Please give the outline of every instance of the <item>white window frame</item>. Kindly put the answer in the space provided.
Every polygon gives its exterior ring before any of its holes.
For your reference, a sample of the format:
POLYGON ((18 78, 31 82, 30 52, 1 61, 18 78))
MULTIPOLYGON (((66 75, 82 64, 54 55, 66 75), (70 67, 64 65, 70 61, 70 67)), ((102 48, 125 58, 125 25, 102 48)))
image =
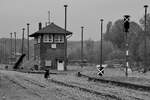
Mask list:
POLYGON ((37 44, 38 42, 38 38, 36 36, 34 39, 34 43, 37 44))
POLYGON ((54 39, 55 43, 64 43, 64 35, 55 35, 54 39), (56 37, 57 37, 57 38, 56 39, 56 37))
POLYGON ((48 42, 52 43, 53 41, 53 35, 51 34, 45 34, 43 37, 43 42, 45 42, 50 43, 48 42))
POLYGON ((51 33, 49 36, 49 42, 51 42, 52 44, 53 40, 53 35, 51 33))
POLYGON ((47 38, 49 38, 48 35, 49 34, 44 34, 43 37, 43 42, 48 42, 49 39, 47 38))
POLYGON ((38 36, 37 41, 39 44, 41 41, 41 36, 38 36))

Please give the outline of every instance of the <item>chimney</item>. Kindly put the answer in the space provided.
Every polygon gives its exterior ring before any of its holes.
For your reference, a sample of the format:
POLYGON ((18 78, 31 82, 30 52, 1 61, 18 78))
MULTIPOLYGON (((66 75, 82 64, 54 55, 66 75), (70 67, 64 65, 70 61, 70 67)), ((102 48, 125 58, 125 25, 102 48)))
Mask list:
POLYGON ((39 26, 39 30, 43 29, 42 28, 42 23, 40 21, 39 26))

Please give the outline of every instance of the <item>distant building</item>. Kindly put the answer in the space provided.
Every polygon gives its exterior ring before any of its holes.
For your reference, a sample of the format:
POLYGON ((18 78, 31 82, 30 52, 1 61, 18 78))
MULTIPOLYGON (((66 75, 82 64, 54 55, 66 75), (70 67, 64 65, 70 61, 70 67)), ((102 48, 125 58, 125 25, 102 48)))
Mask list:
POLYGON ((30 35, 30 37, 34 37, 35 41, 34 48, 34 56, 35 60, 38 60, 40 64, 41 67, 43 68, 47 68, 60 70, 64 70, 64 58, 65 46, 64 44, 65 34, 66 32, 66 36, 72 35, 72 32, 66 31, 65 33, 65 29, 62 28, 53 23, 52 23, 49 25, 43 28, 42 29, 42 25, 43 24, 39 23, 39 30, 36 32, 30 35))

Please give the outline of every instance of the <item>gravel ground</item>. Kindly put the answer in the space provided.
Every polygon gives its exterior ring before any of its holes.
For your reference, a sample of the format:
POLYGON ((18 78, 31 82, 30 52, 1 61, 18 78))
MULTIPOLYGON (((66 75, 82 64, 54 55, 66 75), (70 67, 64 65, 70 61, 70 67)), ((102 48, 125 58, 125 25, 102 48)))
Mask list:
POLYGON ((81 91, 80 90, 67 87, 58 85, 53 83, 49 82, 43 78, 43 76, 34 75, 22 73, 11 71, 6 71, 2 70, 4 71, 0 71, 0 100, 108 100, 108 99, 103 97, 97 96, 96 95, 81 91), (1 99, 4 98, 5 96, 5 99, 1 99))
POLYGON ((93 82, 86 81, 88 80, 84 78, 80 78, 73 76, 75 75, 61 76, 56 75, 51 78, 58 80, 72 84, 78 85, 83 87, 91 89, 102 92, 108 94, 116 95, 117 96, 123 99, 128 100, 135 100, 140 99, 149 100, 150 98, 150 93, 141 91, 138 91, 134 90, 121 87, 116 86, 109 84, 105 84, 93 82))
MULTIPOLYGON (((74 85, 87 88, 89 89, 98 91, 102 93, 107 94, 114 95, 126 100, 149 100, 150 98, 150 93, 142 91, 138 91, 131 89, 129 89, 108 84, 97 83, 89 81, 88 80, 84 78, 80 78, 76 77, 74 73, 73 74, 63 75, 51 75, 51 78, 49 79, 52 79, 68 83, 74 85)), ((41 82, 43 82, 43 75, 37 75, 34 74, 30 75, 25 75, 29 78, 31 77, 41 82)), ((69 89, 69 90, 74 91, 77 89, 69 89)), ((88 100, 94 100, 88 97, 89 98, 91 99, 88 100)), ((68 92, 72 93, 70 91, 68 92)), ((83 99, 84 98, 80 99, 83 100, 83 99)), ((106 97, 105 100, 107 100, 106 97)), ((81 97, 83 96, 78 96, 81 97)), ((81 94, 80 92, 79 94, 81 94)), ((94 95, 93 97, 95 97, 94 95)))
MULTIPOLYGON (((129 76, 127 77, 125 77, 125 72, 119 69, 120 68, 115 68, 115 69, 113 68, 109 69, 111 68, 107 69, 109 68, 105 68, 105 70, 103 78, 107 79, 111 79, 113 80, 127 82, 136 84, 150 86, 150 72, 144 73, 146 74, 135 72, 129 73, 129 76)), ((83 74, 95 77, 99 77, 97 74, 98 72, 96 68, 92 67, 85 67, 82 72, 83 74)))
MULTIPOLYGON (((6 97, 7 99, 5 100, 112 100, 109 98, 105 98, 101 96, 96 95, 81 91, 80 90, 67 87, 58 85, 45 80, 42 75, 22 73, 18 72, 1 70, 0 73, 0 100, 3 100, 2 97, 6 97)), ((60 81, 74 85, 97 91, 106 94, 114 95, 119 97, 123 99, 124 100, 150 100, 150 93, 142 91, 138 91, 121 87, 116 86, 109 84, 97 83, 89 81, 85 78, 79 78, 75 76, 75 72, 71 72, 70 71, 68 75, 51 75, 50 79, 52 79, 60 81)), ((116 72, 116 70, 112 69, 114 70, 105 70, 105 73, 104 78, 110 78, 116 80, 124 81, 141 84, 148 85, 149 85, 150 81, 149 74, 148 74, 140 75, 142 74, 137 75, 133 74, 129 76, 131 78, 127 78, 123 77, 123 73, 119 72, 121 71, 116 72), (136 76, 136 78, 134 77, 132 76, 136 76), (121 74, 120 76, 118 75, 121 74)), ((95 68, 89 67, 91 68, 87 67, 82 69, 82 72, 85 74, 92 75, 97 77, 97 71, 95 68)))

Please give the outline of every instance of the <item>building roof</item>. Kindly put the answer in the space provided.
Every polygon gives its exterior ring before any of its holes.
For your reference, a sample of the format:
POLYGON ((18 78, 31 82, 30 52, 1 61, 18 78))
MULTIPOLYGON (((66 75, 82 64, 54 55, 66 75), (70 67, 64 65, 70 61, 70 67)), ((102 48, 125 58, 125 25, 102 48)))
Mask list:
MULTIPOLYGON (((65 34, 65 29, 64 29, 53 23, 51 23, 51 24, 34 33, 30 35, 30 37, 34 37, 40 34, 65 34)), ((67 34, 65 35, 69 35, 73 33, 68 31, 66 32, 67 34)))

